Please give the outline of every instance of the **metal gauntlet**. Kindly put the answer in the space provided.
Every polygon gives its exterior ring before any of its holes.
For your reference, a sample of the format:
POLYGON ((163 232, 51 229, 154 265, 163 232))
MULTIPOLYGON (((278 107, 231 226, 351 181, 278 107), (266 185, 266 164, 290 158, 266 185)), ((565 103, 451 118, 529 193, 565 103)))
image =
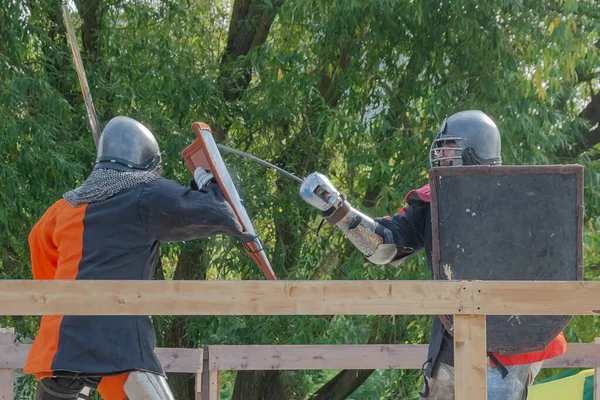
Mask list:
POLYGON ((329 223, 338 226, 356 248, 364 254, 368 260, 376 264, 388 264, 393 260, 397 253, 397 249, 393 239, 392 232, 378 223, 368 216, 353 208, 346 202, 348 209, 347 213, 340 218, 334 214, 334 220, 327 219, 329 223))
POLYGON ((364 254, 368 260, 376 264, 386 264, 391 262, 398 253, 393 238, 392 232, 361 212, 355 209, 345 200, 345 196, 336 189, 324 175, 314 172, 305 179, 300 188, 300 195, 305 201, 322 211, 324 216, 330 224, 338 226, 356 248, 364 254))

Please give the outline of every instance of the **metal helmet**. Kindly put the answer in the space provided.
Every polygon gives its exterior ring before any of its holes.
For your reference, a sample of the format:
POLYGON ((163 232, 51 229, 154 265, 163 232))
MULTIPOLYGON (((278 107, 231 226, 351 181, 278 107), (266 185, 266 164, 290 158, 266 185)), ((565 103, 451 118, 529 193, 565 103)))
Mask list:
POLYGON ((109 121, 105 127, 99 139, 95 169, 104 168, 126 171, 149 171, 155 167, 160 163, 161 159, 160 149, 156 140, 152 133, 143 125, 139 122, 131 118, 123 116, 117 116, 109 121))
POLYGON ((489 116, 479 110, 469 110, 456 113, 445 119, 438 134, 432 143, 429 156, 431 167, 466 165, 501 165, 501 144, 500 133, 496 125, 489 116))

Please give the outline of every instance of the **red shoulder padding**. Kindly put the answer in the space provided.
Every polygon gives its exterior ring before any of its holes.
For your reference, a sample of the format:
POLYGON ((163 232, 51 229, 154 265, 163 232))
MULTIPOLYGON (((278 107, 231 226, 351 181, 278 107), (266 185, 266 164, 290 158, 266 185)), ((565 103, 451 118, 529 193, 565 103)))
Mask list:
POLYGON ((430 185, 426 184, 420 188, 412 190, 407 194, 405 198, 405 202, 409 204, 420 201, 423 202, 430 203, 430 185))

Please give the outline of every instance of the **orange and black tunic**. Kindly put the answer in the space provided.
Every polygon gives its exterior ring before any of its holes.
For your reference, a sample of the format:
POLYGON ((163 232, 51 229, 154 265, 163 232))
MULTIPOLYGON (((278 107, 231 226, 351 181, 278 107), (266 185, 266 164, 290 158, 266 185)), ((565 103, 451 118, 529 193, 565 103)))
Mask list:
MULTIPOLYGON (((241 237, 241 229, 236 221, 231 208, 215 184, 199 191, 184 187, 176 182, 162 179, 125 189, 108 199, 100 202, 83 204, 74 207, 62 199, 50 207, 31 231, 29 238, 34 279, 81 280, 146 280, 152 278, 159 257, 159 242, 184 241, 221 234, 241 237)), ((87 376, 115 375, 134 370, 144 370, 162 374, 163 370, 154 353, 155 336, 149 316, 48 316, 42 318, 40 328, 26 362, 24 372, 36 374, 38 378, 51 375, 59 376, 62 372, 87 376)))

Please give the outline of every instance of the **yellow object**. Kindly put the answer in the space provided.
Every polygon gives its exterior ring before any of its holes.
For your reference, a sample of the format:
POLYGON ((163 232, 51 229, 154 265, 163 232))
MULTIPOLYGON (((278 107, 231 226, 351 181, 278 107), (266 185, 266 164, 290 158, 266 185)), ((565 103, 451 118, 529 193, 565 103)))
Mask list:
POLYGON ((594 375, 594 369, 588 369, 574 375, 552 381, 531 386, 529 390, 529 394, 526 400, 582 400, 584 395, 584 384, 587 377, 594 375))

